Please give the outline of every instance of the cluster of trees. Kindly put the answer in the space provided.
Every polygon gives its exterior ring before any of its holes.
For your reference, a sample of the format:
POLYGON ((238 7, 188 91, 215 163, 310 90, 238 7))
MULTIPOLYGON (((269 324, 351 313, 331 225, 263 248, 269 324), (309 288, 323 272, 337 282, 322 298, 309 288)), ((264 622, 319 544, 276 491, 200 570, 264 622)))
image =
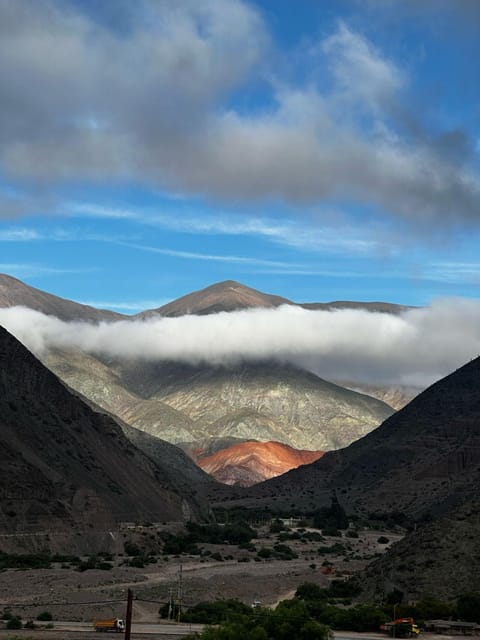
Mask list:
POLYGON ((180 535, 166 534, 164 538, 164 546, 163 550, 165 554, 179 555, 183 553, 200 554, 198 543, 220 544, 225 543, 236 545, 249 543, 252 539, 257 536, 257 532, 246 523, 240 521, 229 524, 222 525, 216 524, 209 524, 203 525, 192 522, 187 522, 187 533, 180 535))
MULTIPOLYGON (((275 610, 260 608, 253 608, 234 600, 199 603, 182 616, 183 621, 196 622, 217 626, 208 628, 199 636, 201 640, 289 640, 294 637, 303 640, 331 640, 332 634, 331 629, 349 630, 358 632, 377 631, 381 624, 392 618, 392 605, 361 604, 351 605, 351 599, 359 595, 360 587, 355 581, 345 581, 335 580, 327 590, 314 583, 304 583, 298 588, 294 598, 280 603, 275 610)), ((397 617, 413 617, 419 622, 426 619, 452 616, 469 621, 480 622, 480 592, 460 595, 456 603, 446 603, 434 598, 424 598, 413 607, 401 606, 396 607, 397 617)))
MULTIPOLYGON (((200 635, 201 640, 290 640, 294 638, 301 640, 332 640, 332 631, 326 626, 312 619, 308 614, 305 604, 299 600, 288 600, 280 603, 275 610, 260 608, 252 609, 248 607, 242 610, 236 610, 230 614, 228 620, 221 623, 221 619, 210 610, 209 623, 214 624, 214 619, 221 626, 209 627, 200 635)), ((201 617, 195 617, 194 621, 198 621, 201 617)), ((207 621, 204 616, 203 622, 207 621)))

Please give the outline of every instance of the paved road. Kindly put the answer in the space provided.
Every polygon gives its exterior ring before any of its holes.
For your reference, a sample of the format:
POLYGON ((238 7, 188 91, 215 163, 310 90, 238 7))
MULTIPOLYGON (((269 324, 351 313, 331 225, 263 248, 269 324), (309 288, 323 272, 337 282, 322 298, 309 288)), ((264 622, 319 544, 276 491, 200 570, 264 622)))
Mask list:
MULTIPOLYGON (((94 631, 91 623, 70 621, 58 621, 53 623, 53 629, 36 629, 33 634, 40 640, 78 640, 81 632, 81 640, 123 640, 123 634, 117 634, 111 633, 102 635, 94 631)), ((172 636, 183 637, 192 633, 201 632, 205 626, 201 624, 187 623, 161 622, 163 623, 132 623, 132 638, 147 635, 154 635, 156 640, 171 640, 172 636)), ((367 633, 359 633, 348 631, 334 631, 334 640, 387 640, 384 634, 371 632, 367 633)), ((426 640, 459 640, 451 636, 440 636, 429 633, 425 633, 420 636, 426 640)), ((14 636, 20 639, 31 640, 32 631, 28 629, 15 631, 14 636)), ((0 640, 12 637, 12 632, 0 627, 0 640)))
MULTIPOLYGON (((161 635, 184 636, 196 632, 201 632, 206 626, 202 624, 165 622, 166 623, 132 623, 132 635, 161 635)), ((55 631, 80 632, 93 632, 91 623, 68 621, 59 621, 53 623, 55 631)), ((104 634, 96 633, 96 637, 100 639, 108 640, 109 637, 112 640, 116 638, 122 640, 123 634, 110 633, 104 634)))

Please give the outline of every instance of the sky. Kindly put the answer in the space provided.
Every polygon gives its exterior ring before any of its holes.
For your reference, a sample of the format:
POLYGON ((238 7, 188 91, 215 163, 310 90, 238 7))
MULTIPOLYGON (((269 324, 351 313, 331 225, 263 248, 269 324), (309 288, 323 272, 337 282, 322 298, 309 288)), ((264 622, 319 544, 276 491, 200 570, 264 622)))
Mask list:
POLYGON ((449 298, 480 299, 480 73, 480 2, 474 0, 225 0, 0 0, 0 270, 55 295, 131 314, 228 278, 296 301, 377 300, 420 306, 449 298))

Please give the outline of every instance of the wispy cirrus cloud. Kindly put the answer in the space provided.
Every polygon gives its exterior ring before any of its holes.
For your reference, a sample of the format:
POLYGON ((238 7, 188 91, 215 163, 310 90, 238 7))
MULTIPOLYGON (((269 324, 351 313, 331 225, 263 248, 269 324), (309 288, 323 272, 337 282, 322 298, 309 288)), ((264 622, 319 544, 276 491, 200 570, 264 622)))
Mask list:
POLYGON ((52 267, 36 263, 0 263, 0 272, 19 278, 33 278, 42 276, 94 272, 96 268, 82 268, 78 269, 74 268, 68 268, 52 267))
POLYGON ((43 236, 35 229, 23 228, 9 228, 7 229, 0 229, 0 242, 28 242, 36 240, 42 239, 43 236))
POLYGON ((287 268, 301 267, 303 265, 293 264, 286 262, 262 259, 246 256, 226 255, 208 254, 157 247, 146 245, 126 242, 116 241, 115 244, 146 252, 155 253, 176 258, 191 260, 196 260, 218 262, 250 266, 255 266, 287 268))
POLYGON ((480 285, 480 262, 444 261, 446 262, 434 262, 425 270, 424 275, 426 278, 451 284, 460 283, 474 283, 480 285))
MULTIPOLYGON (((384 239, 377 239, 373 230, 366 233, 354 228, 344 217, 329 211, 327 215, 317 214, 316 218, 325 217, 336 219, 336 223, 322 224, 309 221, 285 217, 279 218, 256 216, 204 212, 193 214, 187 212, 159 214, 152 209, 147 210, 143 209, 108 207, 91 203, 76 203, 65 204, 60 210, 68 215, 116 220, 129 220, 140 224, 162 228, 182 233, 218 235, 247 236, 260 236, 272 242, 302 250, 335 253, 353 252, 362 255, 386 250, 384 239)), ((395 251, 392 241, 391 252, 395 251)))

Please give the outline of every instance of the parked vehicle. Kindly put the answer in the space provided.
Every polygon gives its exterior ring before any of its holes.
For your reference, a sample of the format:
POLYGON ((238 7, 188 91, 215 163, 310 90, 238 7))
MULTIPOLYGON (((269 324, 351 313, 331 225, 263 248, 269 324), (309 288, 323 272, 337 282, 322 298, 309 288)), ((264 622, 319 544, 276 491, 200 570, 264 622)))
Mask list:
POLYGON ((416 637, 420 634, 420 629, 415 623, 413 618, 400 618, 395 620, 385 623, 380 626, 380 630, 384 631, 392 637, 404 638, 407 637, 416 637))
POLYGON ((125 625, 124 620, 115 618, 114 619, 100 620, 94 621, 94 627, 95 631, 104 632, 125 632, 125 625))

